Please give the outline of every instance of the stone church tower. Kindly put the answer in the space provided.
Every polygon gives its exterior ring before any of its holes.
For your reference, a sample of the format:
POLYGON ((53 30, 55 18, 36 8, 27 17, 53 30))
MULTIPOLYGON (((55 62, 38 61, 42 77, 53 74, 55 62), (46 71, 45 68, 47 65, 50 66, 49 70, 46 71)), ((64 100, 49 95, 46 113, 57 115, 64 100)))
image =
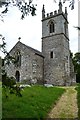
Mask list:
POLYGON ((49 14, 45 15, 45 9, 43 4, 42 15, 42 52, 45 57, 44 60, 44 80, 45 82, 51 84, 49 83, 56 85, 69 85, 71 84, 70 73, 71 75, 70 70, 70 56, 69 43, 68 26, 67 12, 67 8, 65 8, 65 14, 62 10, 62 4, 60 0, 59 5, 58 13, 57 11, 52 12, 49 14))

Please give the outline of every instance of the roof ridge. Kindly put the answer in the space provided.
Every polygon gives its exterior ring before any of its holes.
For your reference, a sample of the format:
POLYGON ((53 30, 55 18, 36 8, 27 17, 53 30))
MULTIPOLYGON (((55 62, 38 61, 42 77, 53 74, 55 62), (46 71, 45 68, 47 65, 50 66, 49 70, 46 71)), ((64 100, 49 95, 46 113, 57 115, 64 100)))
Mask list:
POLYGON ((10 53, 18 43, 19 43, 30 49, 36 53, 37 54, 43 57, 44 57, 43 53, 38 50, 31 47, 25 44, 20 41, 19 40, 9 52, 10 53))

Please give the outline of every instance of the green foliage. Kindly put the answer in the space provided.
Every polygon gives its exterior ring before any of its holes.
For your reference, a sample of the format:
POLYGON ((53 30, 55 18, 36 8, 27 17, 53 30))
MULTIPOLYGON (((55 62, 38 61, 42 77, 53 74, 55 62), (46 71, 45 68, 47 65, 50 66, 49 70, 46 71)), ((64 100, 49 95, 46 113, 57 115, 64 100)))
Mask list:
POLYGON ((77 91, 77 97, 78 109, 78 116, 80 119, 80 85, 79 83, 76 89, 77 91))
POLYGON ((29 88, 26 88, 22 91, 21 92, 23 97, 18 97, 14 95, 16 94, 11 95, 13 94, 9 94, 9 96, 8 100, 5 99, 4 94, 3 92, 3 96, 2 101, 3 99, 2 108, 3 106, 2 111, 3 109, 2 117, 5 118, 14 118, 14 119, 19 118, 23 118, 27 119, 25 118, 39 119, 37 120, 47 117, 47 115, 53 106, 54 104, 55 106, 56 102, 65 90, 62 88, 55 87, 51 88, 47 88, 43 86, 33 86, 29 88))
MULTIPOLYGON (((0 88, 2 85, 2 81, 0 81, 0 88)), ((2 80, 2 79, 1 78, 1 80, 2 80)))
POLYGON ((0 49, 6 56, 2 61, 2 68, 3 66, 2 71, 2 85, 5 92, 6 99, 8 96, 6 90, 7 90, 11 93, 17 94, 16 95, 21 97, 22 96, 20 92, 21 92, 21 90, 19 86, 15 86, 14 88, 14 85, 16 85, 16 81, 14 77, 8 77, 6 72, 5 71, 4 66, 3 68, 4 64, 4 61, 6 65, 7 63, 9 65, 12 61, 12 63, 16 64, 16 59, 7 52, 6 47, 5 39, 1 34, 0 37, 0 49))
POLYGON ((2 76, 2 85, 4 86, 5 85, 7 87, 13 87, 14 84, 15 86, 16 82, 16 81, 14 77, 8 77, 6 74, 2 76))
POLYGON ((76 78, 78 83, 80 83, 80 53, 78 51, 78 54, 77 52, 73 58, 74 69, 76 73, 76 78))
POLYGON ((6 48, 5 50, 6 46, 5 37, 3 37, 0 33, 0 51, 2 51, 5 55, 7 53, 6 48))
POLYGON ((20 86, 18 85, 16 85, 16 81, 14 77, 8 77, 6 73, 2 76, 2 84, 3 90, 5 94, 5 97, 8 98, 9 97, 9 93, 12 94, 16 94, 16 96, 22 97, 21 90, 20 86))
POLYGON ((6 46, 5 37, 3 37, 0 33, 0 51, 3 52, 6 57, 5 56, 3 63, 5 60, 5 64, 9 64, 8 65, 12 62, 15 64, 16 61, 14 57, 9 54, 6 49, 6 46))
POLYGON ((6 99, 7 98, 10 91, 11 93, 12 90, 13 85, 17 84, 16 83, 14 78, 12 77, 7 77, 7 76, 6 72, 2 77, 2 84, 3 90, 5 94, 6 99))

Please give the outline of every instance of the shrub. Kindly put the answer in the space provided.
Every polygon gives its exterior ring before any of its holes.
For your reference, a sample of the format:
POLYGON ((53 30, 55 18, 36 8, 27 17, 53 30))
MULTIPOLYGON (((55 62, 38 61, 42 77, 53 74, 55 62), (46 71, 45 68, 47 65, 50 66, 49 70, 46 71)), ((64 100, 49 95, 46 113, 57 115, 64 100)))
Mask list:
POLYGON ((4 85, 8 87, 11 87, 16 84, 16 81, 14 77, 9 77, 5 75, 4 75, 2 79, 2 85, 4 85))
POLYGON ((21 92, 21 87, 20 89, 19 85, 16 85, 16 81, 14 77, 8 77, 7 74, 4 74, 2 80, 3 91, 4 91, 6 98, 8 98, 8 94, 10 93, 11 94, 16 94, 18 96, 22 97, 21 92))

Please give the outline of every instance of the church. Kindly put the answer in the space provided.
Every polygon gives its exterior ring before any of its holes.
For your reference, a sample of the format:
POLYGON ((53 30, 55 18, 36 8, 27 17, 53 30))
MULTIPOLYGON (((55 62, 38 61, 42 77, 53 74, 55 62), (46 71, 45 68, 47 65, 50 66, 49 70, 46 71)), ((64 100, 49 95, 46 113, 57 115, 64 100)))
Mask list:
POLYGON ((48 84, 64 86, 65 85, 72 85, 76 83, 76 80, 74 71, 74 67, 72 63, 72 60, 70 55, 69 42, 68 25, 68 21, 67 17, 68 13, 67 14, 67 9, 65 6, 65 12, 62 11, 62 4, 60 0, 59 4, 59 8, 57 12, 56 9, 53 14, 53 12, 45 14, 45 9, 43 4, 42 13, 42 52, 39 51, 26 45, 19 41, 16 44, 10 51, 9 54, 14 57, 15 57, 17 61, 16 64, 11 63, 10 65, 5 65, 5 69, 7 73, 7 75, 11 77, 11 76, 15 77, 17 82, 24 82, 27 84, 31 84, 33 81, 35 85, 36 84, 48 84))

